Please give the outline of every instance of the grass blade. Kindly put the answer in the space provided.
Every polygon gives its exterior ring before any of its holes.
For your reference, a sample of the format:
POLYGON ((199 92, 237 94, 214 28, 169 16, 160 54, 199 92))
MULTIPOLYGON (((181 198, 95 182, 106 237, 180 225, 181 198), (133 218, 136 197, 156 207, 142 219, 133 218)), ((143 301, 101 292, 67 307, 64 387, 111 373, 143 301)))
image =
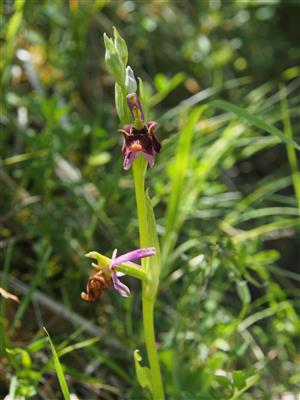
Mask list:
POLYGON ((66 380, 64 376, 62 367, 60 363, 59 358, 49 334, 45 327, 43 327, 44 330, 47 335, 50 344, 54 362, 54 364, 57 375, 61 389, 65 400, 70 400, 70 395, 66 380))
POLYGON ((44 271, 48 263, 52 250, 51 246, 48 246, 46 249, 42 259, 38 264, 36 273, 33 278, 30 285, 29 289, 23 297, 19 307, 15 315, 11 330, 12 331, 15 329, 17 322, 21 320, 30 302, 34 292, 36 288, 40 282, 43 276, 44 271))
POLYGON ((281 131, 277 128, 264 121, 260 118, 255 115, 249 113, 249 112, 242 108, 226 101, 222 100, 214 100, 209 103, 209 107, 214 108, 220 108, 226 111, 232 112, 241 119, 245 120, 249 123, 279 138, 283 142, 288 145, 292 146, 299 150, 300 150, 300 145, 296 142, 290 137, 286 135, 281 131))
MULTIPOLYGON (((10 347, 10 341, 8 333, 6 328, 5 327, 6 304, 4 298, 0 298, 0 354, 4 354, 7 347, 10 347)), ((8 283, 8 276, 12 258, 14 246, 14 242, 13 241, 9 247, 8 247, 5 258, 2 277, 1 284, 1 286, 6 287, 7 287, 8 283)))
MULTIPOLYGON (((295 192, 297 200, 299 215, 300 217, 300 173, 298 168, 298 164, 297 157, 295 149, 291 146, 287 144, 287 151, 288 159, 290 166, 292 174, 292 178, 295 192)), ((287 98, 286 87, 282 86, 280 89, 281 105, 281 110, 283 122, 284 130, 287 136, 292 139, 293 137, 293 133, 291 124, 290 117, 288 102, 287 98)))
POLYGON ((171 180, 171 192, 169 197, 165 221, 165 231, 162 249, 163 249, 163 260, 167 257, 171 247, 173 233, 177 224, 180 205, 182 201, 185 178, 188 171, 191 146, 195 125, 205 108, 201 106, 193 111, 186 122, 180 134, 173 169, 171 180))

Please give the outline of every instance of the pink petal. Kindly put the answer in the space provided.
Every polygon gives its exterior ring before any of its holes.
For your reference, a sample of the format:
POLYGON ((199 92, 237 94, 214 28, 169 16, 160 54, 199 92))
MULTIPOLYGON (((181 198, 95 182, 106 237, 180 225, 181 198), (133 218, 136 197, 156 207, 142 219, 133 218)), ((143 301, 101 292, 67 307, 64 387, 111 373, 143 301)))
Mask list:
POLYGON ((130 291, 128 287, 119 280, 115 271, 113 269, 111 276, 114 288, 124 297, 129 297, 130 295, 130 291))
POLYGON ((110 265, 114 266, 130 261, 138 260, 142 258, 151 256, 157 253, 154 247, 150 247, 148 248, 140 248, 115 258, 116 259, 112 260, 112 264, 110 265))

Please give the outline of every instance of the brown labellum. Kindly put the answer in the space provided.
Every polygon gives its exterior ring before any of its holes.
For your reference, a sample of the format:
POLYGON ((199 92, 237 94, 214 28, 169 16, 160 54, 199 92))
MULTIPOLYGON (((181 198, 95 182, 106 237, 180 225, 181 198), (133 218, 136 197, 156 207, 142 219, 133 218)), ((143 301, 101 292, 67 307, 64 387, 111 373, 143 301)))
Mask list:
POLYGON ((86 301, 90 301, 93 302, 97 301, 100 297, 102 293, 103 290, 108 288, 111 284, 111 279, 107 279, 102 271, 99 271, 99 272, 92 276, 89 280, 86 287, 86 293, 84 292, 81 293, 81 298, 86 301))

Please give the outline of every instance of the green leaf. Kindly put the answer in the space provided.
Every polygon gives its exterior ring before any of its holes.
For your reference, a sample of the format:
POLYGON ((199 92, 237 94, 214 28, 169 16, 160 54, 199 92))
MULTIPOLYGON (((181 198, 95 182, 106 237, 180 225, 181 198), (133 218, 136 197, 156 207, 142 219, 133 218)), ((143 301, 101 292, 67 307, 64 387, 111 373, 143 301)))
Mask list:
POLYGON ((245 374, 241 371, 235 371, 233 374, 233 379, 235 380, 236 384, 236 385, 233 396, 229 399, 232 400, 237 400, 241 399, 241 395, 248 390, 258 382, 260 378, 260 374, 255 374, 249 377, 244 380, 245 374), (243 380, 244 382, 243 386, 242 386, 239 390, 238 385, 240 386, 242 383, 243 380), (241 372, 244 376, 244 377, 240 374, 241 372))
MULTIPOLYGON (((5 349, 11 345, 10 340, 9 333, 8 333, 5 321, 6 317, 6 304, 3 298, 0 295, 0 354, 4 353, 5 349)), ((4 264, 2 268, 1 279, 0 286, 6 287, 8 283, 9 270, 11 265, 12 258, 14 246, 14 240, 8 247, 6 253, 4 257, 4 264)))
POLYGON ((126 101, 125 94, 121 86, 117 83, 115 83, 115 100, 116 110, 121 123, 125 123, 126 121, 126 116, 127 116, 125 107, 126 105, 126 101))
POLYGON ((183 72, 179 72, 174 76, 170 79, 168 79, 165 75, 160 73, 156 75, 155 80, 155 85, 158 91, 150 100, 151 107, 159 103, 165 98, 183 82, 185 78, 185 74, 183 72))
POLYGON ((225 376, 221 375, 216 375, 215 378, 216 381, 223 386, 227 388, 230 388, 232 385, 231 381, 225 376))
POLYGON ((18 378, 16 376, 12 376, 10 383, 9 391, 9 395, 8 395, 10 399, 14 399, 16 398, 15 396, 18 386, 18 378))
POLYGON ((251 295, 247 285, 247 281, 243 280, 244 281, 238 280, 237 279, 236 284, 237 292, 244 305, 249 304, 250 304, 251 300, 251 295))
POLYGON ((14 2, 15 12, 9 21, 7 29, 6 36, 7 41, 14 39, 17 33, 21 23, 22 19, 22 13, 25 2, 25 0, 19 0, 14 2))
POLYGON ((126 67, 128 59, 128 51, 127 46, 125 41, 121 36, 118 30, 114 27, 113 26, 114 36, 114 41, 115 47, 120 57, 123 62, 125 67, 126 67))
MULTIPOLYGON (((287 153, 293 180, 294 190, 296 195, 298 207, 298 214, 300 217, 300 171, 299 171, 297 155, 295 149, 291 146, 287 145, 287 153)), ((283 128, 285 133, 289 138, 293 140, 293 131, 288 101, 287 96, 287 91, 285 86, 281 86, 280 92, 281 102, 281 110, 283 122, 283 128)))
POLYGON ((6 352, 14 356, 19 359, 20 362, 23 370, 30 370, 31 368, 31 359, 29 353, 25 350, 20 348, 16 348, 14 349, 6 349, 6 352))
POLYGON ((257 188, 256 190, 252 191, 249 195, 245 197, 239 202, 237 204, 233 210, 227 214, 224 220, 225 224, 235 224, 239 220, 241 215, 243 215, 248 208, 253 209, 257 202, 261 201, 268 196, 269 196, 276 192, 286 188, 291 184, 291 180, 290 176, 286 176, 278 179, 272 179, 268 182, 263 181, 257 188))
POLYGON ((22 298, 21 302, 15 315, 14 320, 12 326, 12 330, 17 326, 17 322, 21 320, 26 310, 30 303, 33 294, 44 275, 45 270, 47 267, 52 252, 52 248, 49 244, 45 249, 42 259, 38 262, 36 274, 32 277, 30 285, 27 290, 25 295, 22 298))
POLYGON ((142 367, 141 364, 142 358, 139 353, 139 350, 135 350, 134 353, 135 368, 136 372, 137 379, 142 388, 144 388, 148 387, 151 392, 152 392, 152 382, 150 369, 147 367, 142 367))
POLYGON ((103 152, 98 154, 92 155, 88 158, 88 165, 91 166, 96 167, 94 166, 99 166, 103 165, 107 163, 111 160, 111 154, 107 152, 103 152))
MULTIPOLYGON (((165 231, 162 249, 163 255, 163 265, 166 265, 166 260, 168 257, 173 243, 176 239, 176 233, 178 226, 178 219, 182 214, 181 209, 184 198, 184 194, 185 180, 188 173, 190 157, 191 147, 195 125, 204 111, 206 106, 200 106, 193 110, 183 124, 183 127, 180 133, 175 158, 172 164, 171 189, 170 195, 168 200, 166 216, 165 217, 165 231)), ((167 271, 163 271, 164 275, 167 271)))
POLYGON ((99 341, 100 339, 99 337, 95 337, 93 338, 84 340, 74 344, 72 344, 63 348, 62 349, 57 351, 57 352, 59 356, 60 357, 64 355, 79 349, 85 348, 91 346, 99 341))
POLYGON ((64 376, 62 367, 60 363, 59 358, 56 351, 50 336, 45 327, 43 327, 44 330, 47 335, 50 344, 53 357, 54 360, 54 364, 57 375, 62 392, 65 400, 70 400, 70 395, 66 380, 64 376))
POLYGON ((232 112, 240 118, 245 120, 249 123, 279 138, 283 142, 292 146, 300 150, 300 145, 297 143, 290 137, 286 135, 281 131, 277 128, 271 125, 255 115, 249 113, 249 112, 242 108, 226 101, 222 100, 212 100, 208 105, 212 108, 220 108, 226 111, 232 112))
POLYGON ((242 371, 234 371, 232 375, 233 379, 233 382, 234 386, 238 388, 239 390, 243 388, 246 384, 246 376, 244 372, 242 371))
POLYGON ((282 219, 269 224, 267 224, 245 231, 238 233, 234 236, 234 241, 241 242, 247 240, 253 240, 257 238, 258 236, 262 236, 272 232, 295 227, 295 228, 299 226, 299 220, 296 218, 291 218, 289 219, 285 218, 287 219, 282 219))
POLYGON ((104 38, 104 42, 106 50, 106 52, 110 53, 112 52, 116 52, 116 49, 114 43, 112 39, 108 37, 106 33, 105 32, 103 36, 104 38))
POLYGON ((26 349, 27 349, 28 352, 33 353, 42 350, 47 344, 47 338, 43 337, 34 341, 34 342, 29 344, 26 349))
POLYGON ((105 62, 108 70, 116 82, 121 86, 125 86, 125 67, 123 62, 116 48, 114 43, 111 38, 109 38, 104 32, 104 41, 106 50, 105 55, 105 62))

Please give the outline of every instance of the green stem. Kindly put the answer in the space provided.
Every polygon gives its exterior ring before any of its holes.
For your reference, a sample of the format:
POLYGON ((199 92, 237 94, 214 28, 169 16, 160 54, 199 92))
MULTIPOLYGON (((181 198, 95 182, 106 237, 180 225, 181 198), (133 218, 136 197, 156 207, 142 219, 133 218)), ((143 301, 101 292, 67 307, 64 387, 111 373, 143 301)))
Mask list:
MULTIPOLYGON (((148 298, 143 295, 143 312, 144 332, 145 340, 147 351, 148 360, 149 362, 152 380, 152 394, 154 400, 162 400, 165 398, 164 393, 158 356, 156 347, 154 325, 154 317, 153 313, 154 309, 154 301, 148 298)), ((145 284, 143 282, 143 294, 145 284)))
MULTIPOLYGON (((148 282, 143 281, 142 288, 143 318, 145 341, 150 368, 152 383, 152 395, 154 400, 165 400, 164 392, 161 375, 159 361, 156 346, 154 326, 154 309, 155 295, 149 297, 147 289, 148 282)), ((146 161, 140 156, 133 162, 133 172, 136 198, 138 219, 139 223, 140 245, 142 247, 147 247, 155 245, 155 239, 149 234, 147 208, 145 194, 145 186, 144 184, 147 165, 146 161)), ((147 260, 143 258, 142 264, 147 273, 146 266, 147 260)))
POLYGON ((150 239, 148 233, 147 214, 147 210, 145 196, 145 184, 144 186, 146 167, 147 169, 147 164, 145 160, 140 156, 133 162, 133 171, 135 190, 137 209, 138 218, 139 224, 140 246, 145 247, 149 246, 150 239))

